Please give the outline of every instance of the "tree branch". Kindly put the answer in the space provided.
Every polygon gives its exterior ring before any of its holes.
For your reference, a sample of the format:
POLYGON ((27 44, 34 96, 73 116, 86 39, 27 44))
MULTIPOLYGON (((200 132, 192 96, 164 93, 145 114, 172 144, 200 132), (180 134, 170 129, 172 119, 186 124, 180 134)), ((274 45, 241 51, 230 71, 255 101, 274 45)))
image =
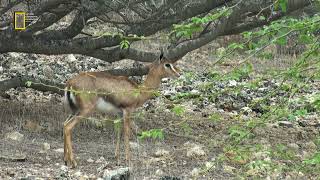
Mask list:
POLYGON ((23 76, 19 77, 14 77, 14 78, 2 81, 0 81, 0 94, 2 94, 6 91, 12 88, 22 87, 26 87, 41 91, 50 91, 58 94, 63 95, 63 91, 62 90, 60 90, 64 88, 64 84, 54 83, 52 81, 46 80, 38 80, 31 77, 26 76, 23 76), (26 85, 28 81, 32 82, 30 86, 26 85))
POLYGON ((57 40, 70 39, 78 35, 82 30, 85 26, 85 22, 92 17, 92 14, 86 11, 78 11, 73 20, 71 24, 66 28, 60 30, 56 30, 44 31, 44 32, 37 35, 38 38, 42 38, 46 39, 57 40))
POLYGON ((16 1, 12 1, 8 4, 7 5, 7 6, 0 10, 0 15, 4 14, 5 13, 12 8, 17 5, 24 1, 25 0, 14 0, 16 1))
POLYGON ((70 13, 72 11, 73 11, 76 6, 76 4, 72 3, 74 4, 63 4, 62 7, 59 7, 59 11, 51 12, 47 12, 43 13, 35 23, 29 26, 25 32, 20 32, 23 33, 26 35, 31 35, 36 32, 44 29, 50 26, 58 21, 63 17, 70 13))

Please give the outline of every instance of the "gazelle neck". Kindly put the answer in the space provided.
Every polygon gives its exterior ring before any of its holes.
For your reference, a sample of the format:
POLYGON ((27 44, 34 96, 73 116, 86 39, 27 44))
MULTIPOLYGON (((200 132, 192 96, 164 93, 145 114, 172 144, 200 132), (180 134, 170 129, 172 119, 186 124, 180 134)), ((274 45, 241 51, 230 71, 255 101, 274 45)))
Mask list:
POLYGON ((157 70, 156 68, 152 68, 150 69, 145 81, 144 82, 141 87, 141 91, 140 98, 145 101, 146 100, 151 98, 154 94, 156 90, 160 87, 161 81, 162 78, 160 74, 157 70))

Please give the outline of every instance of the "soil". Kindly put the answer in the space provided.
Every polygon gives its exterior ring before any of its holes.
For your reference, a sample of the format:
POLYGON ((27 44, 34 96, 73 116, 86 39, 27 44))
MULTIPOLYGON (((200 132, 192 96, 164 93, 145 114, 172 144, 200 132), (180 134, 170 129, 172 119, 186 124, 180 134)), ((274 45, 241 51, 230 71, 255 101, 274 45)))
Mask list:
MULTIPOLYGON (((63 106, 63 98, 58 95, 38 92, 24 88, 18 88, 9 92, 11 99, 0 98, 0 179, 92 179, 103 178, 105 169, 114 169, 125 166, 124 146, 121 147, 121 162, 118 166, 114 155, 116 134, 112 123, 98 123, 94 121, 86 121, 78 126, 73 131, 73 149, 78 165, 74 170, 65 166, 63 160, 63 143, 62 130, 63 124, 70 111, 63 106), (15 140, 8 138, 8 135, 13 132, 18 134, 15 140)), ((227 159, 222 162, 218 160, 222 154, 233 156, 233 154, 227 154, 225 150, 231 145, 229 128, 238 123, 239 118, 235 112, 229 112, 210 104, 196 110, 193 108, 192 99, 181 103, 187 107, 186 113, 182 116, 176 115, 169 110, 172 105, 165 97, 160 97, 150 101, 143 107, 137 110, 132 118, 139 129, 135 134, 152 129, 164 129, 164 139, 140 139, 135 135, 131 137, 132 165, 130 171, 131 179, 235 179, 244 162, 239 161, 235 163, 227 159), (220 121, 210 121, 207 114, 218 113, 221 117, 220 121), (202 171, 203 167, 207 167, 207 171, 202 171), (195 153, 190 152, 195 149, 195 153)), ((313 142, 319 135, 319 124, 314 126, 285 123, 270 122, 252 130, 253 138, 244 139, 240 144, 258 144, 268 147, 277 147, 280 143, 294 148, 299 162, 306 157, 310 157, 318 149, 313 142)), ((320 177, 317 172, 306 174, 299 172, 284 171, 280 173, 266 174, 260 176, 272 179, 307 179, 320 177)), ((202 63, 188 55, 178 64, 188 71, 201 72, 213 63, 209 60, 202 63)), ((294 161, 286 161, 271 159, 278 163, 287 164, 297 163, 294 161)), ((200 50, 194 54, 201 56, 206 53, 200 50)), ((102 115, 94 115, 95 119, 103 120, 102 115)), ((226 67, 216 67, 225 71, 226 67)), ((170 89, 171 84, 165 89, 170 89)), ((316 121, 319 122, 318 115, 316 121)))

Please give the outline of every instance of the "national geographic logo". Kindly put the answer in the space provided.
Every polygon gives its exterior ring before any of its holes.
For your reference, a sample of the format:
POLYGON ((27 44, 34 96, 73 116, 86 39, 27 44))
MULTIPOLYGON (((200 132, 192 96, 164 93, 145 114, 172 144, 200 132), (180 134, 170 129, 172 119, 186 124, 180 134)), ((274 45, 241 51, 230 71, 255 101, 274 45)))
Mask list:
POLYGON ((25 30, 27 26, 38 19, 38 17, 33 15, 34 14, 30 14, 22 11, 18 11, 14 12, 14 29, 17 30, 25 30))

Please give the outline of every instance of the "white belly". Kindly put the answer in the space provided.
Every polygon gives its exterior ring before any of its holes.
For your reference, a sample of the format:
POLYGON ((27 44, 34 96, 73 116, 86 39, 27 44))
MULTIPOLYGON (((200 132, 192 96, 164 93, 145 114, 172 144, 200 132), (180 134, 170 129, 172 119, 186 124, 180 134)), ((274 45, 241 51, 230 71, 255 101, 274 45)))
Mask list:
POLYGON ((102 112, 120 112, 121 110, 112 104, 106 101, 103 98, 99 98, 96 104, 97 111, 98 110, 102 112))

